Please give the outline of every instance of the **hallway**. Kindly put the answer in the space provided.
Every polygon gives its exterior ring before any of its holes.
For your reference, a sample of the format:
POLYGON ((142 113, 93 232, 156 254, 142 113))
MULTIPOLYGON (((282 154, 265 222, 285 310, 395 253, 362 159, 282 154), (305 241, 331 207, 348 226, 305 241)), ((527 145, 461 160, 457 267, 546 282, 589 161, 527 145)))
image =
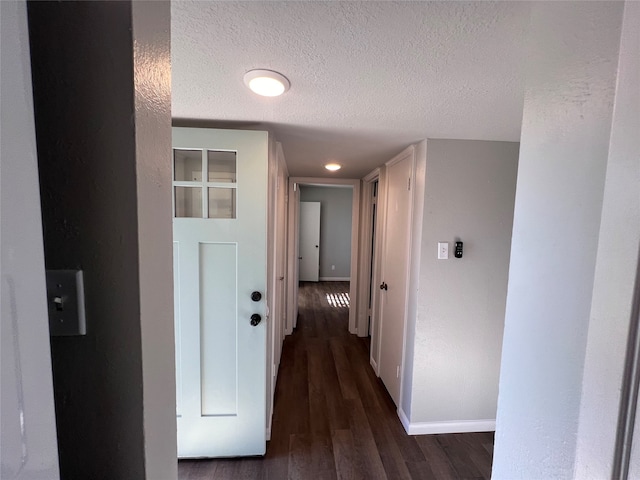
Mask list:
POLYGON ((369 365, 368 340, 348 334, 348 282, 305 283, 300 286, 298 326, 294 333, 285 339, 276 391, 272 433, 265 458, 179 461, 179 480, 230 479, 367 479, 490 479, 493 433, 482 433, 416 436, 407 436, 395 412, 395 405, 369 365))

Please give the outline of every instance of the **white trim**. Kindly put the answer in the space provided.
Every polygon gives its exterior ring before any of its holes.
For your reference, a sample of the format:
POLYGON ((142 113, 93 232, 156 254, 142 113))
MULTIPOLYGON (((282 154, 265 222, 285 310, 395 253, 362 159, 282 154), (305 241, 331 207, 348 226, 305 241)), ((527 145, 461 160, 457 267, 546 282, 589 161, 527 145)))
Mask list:
POLYGON ((363 176, 363 181, 370 183, 379 178, 381 170, 380 167, 378 167, 364 177, 363 176))
POLYGON ((379 367, 380 363, 381 338, 380 334, 381 320, 380 316, 381 312, 381 290, 377 287, 382 281, 382 268, 384 241, 384 233, 386 222, 387 175, 386 165, 379 168, 378 186, 376 204, 377 211, 375 241, 376 245, 375 250, 375 257, 372 265, 373 269, 372 279, 373 289, 371 315, 371 340, 370 357, 376 362, 376 375, 380 377, 379 367))
POLYGON ((397 410, 397 413, 400 420, 407 434, 409 434, 410 428, 411 427, 410 422, 404 411, 400 405, 397 410))
POLYGON ((319 277, 319 281, 350 281, 351 278, 349 277, 319 277))
POLYGON ((338 186, 349 187, 353 187, 361 181, 357 179, 329 178, 313 177, 291 177, 292 181, 300 185, 307 186, 316 186, 320 187, 329 186, 340 187, 338 186))
MULTIPOLYGON (((360 244, 360 276, 358 286, 358 305, 357 332, 358 336, 363 337, 371 335, 369 321, 369 317, 373 321, 373 308, 369 312, 369 289, 373 284, 374 280, 371 275, 372 273, 372 259, 375 264, 375 260, 371 257, 372 232, 373 225, 372 218, 373 211, 372 202, 373 183, 379 181, 381 168, 377 168, 363 178, 361 193, 362 200, 361 209, 360 244)), ((378 246, 376 244, 373 249, 377 251, 378 246)), ((372 300, 376 299, 374 294, 372 300)))
POLYGON ((403 411, 398 408, 398 415, 405 430, 410 435, 446 434, 455 433, 466 433, 496 431, 496 419, 445 421, 410 423, 403 411))
POLYGON ((370 364, 373 369, 373 370, 378 378, 379 376, 379 372, 377 363, 373 356, 370 356, 370 364))
MULTIPOLYGON (((404 310, 402 314, 402 347, 400 358, 400 376, 399 391, 397 397, 397 405, 403 405, 403 390, 405 379, 405 358, 409 292, 412 288, 411 282, 411 278, 413 235, 413 213, 415 209, 415 201, 414 190, 410 190, 409 221, 407 227, 406 237, 407 261, 405 275, 404 310)), ((411 170, 409 181, 415 177, 416 163, 415 146, 411 145, 405 149, 386 163, 385 176, 384 225, 381 227, 382 233, 381 255, 384 255, 388 243, 387 232, 387 217, 389 205, 388 198, 388 173, 390 167, 400 162, 408 159, 411 163, 411 170)), ((378 363, 383 361, 381 349, 382 337, 381 333, 384 322, 385 310, 385 295, 380 296, 378 336, 378 363)), ((385 279, 385 263, 381 256, 380 277, 385 279)))
POLYGON ((271 439, 271 424, 266 430, 266 441, 270 441, 271 439))
POLYGON ((402 365, 400 405, 404 405, 410 409, 411 403, 412 376, 415 375, 414 369, 415 347, 415 326, 417 319, 417 307, 419 290, 422 247, 421 243, 422 238, 425 191, 427 150, 427 141, 424 140, 414 145, 413 157, 414 157, 411 188, 412 198, 412 214, 411 227, 410 258, 408 270, 406 313, 403 337, 402 365), (405 405, 405 382, 408 382, 409 398, 405 405), (411 345, 411 357, 407 358, 407 344, 411 345))
POLYGON ((299 190, 296 183, 291 176, 288 180, 287 219, 287 275, 286 298, 287 312, 285 328, 285 335, 290 335, 295 327, 297 322, 298 307, 297 303, 298 289, 298 235, 295 233, 298 231, 299 195, 299 190))

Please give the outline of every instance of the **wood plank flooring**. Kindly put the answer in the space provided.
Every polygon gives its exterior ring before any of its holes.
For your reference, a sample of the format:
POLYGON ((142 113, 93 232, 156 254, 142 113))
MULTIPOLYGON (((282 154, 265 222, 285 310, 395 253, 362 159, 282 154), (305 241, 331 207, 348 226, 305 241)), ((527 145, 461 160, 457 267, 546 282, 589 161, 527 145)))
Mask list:
POLYGON ((285 339, 276 388, 271 440, 264 458, 251 458, 179 461, 179 480, 244 479, 276 480, 337 479, 343 480, 398 479, 490 479, 493 444, 493 433, 407 436, 397 416, 395 406, 382 383, 374 374, 369 364, 369 340, 348 334, 348 308, 331 306, 330 301, 340 305, 341 294, 349 293, 349 282, 301 283, 299 302, 299 317, 296 331, 285 339))

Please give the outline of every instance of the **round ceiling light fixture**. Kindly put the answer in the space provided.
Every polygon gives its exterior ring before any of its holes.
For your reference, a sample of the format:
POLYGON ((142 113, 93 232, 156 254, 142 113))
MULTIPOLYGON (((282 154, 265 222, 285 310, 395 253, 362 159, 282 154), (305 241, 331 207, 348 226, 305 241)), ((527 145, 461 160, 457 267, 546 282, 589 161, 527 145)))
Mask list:
POLYGON ((324 166, 327 170, 328 170, 333 172, 338 170, 341 169, 342 166, 340 164, 336 163, 329 163, 324 166))
POLYGON ((244 84, 255 93, 262 96, 273 97, 281 95, 290 88, 290 83, 288 79, 281 74, 275 71, 260 69, 257 69, 246 72, 244 76, 244 84))

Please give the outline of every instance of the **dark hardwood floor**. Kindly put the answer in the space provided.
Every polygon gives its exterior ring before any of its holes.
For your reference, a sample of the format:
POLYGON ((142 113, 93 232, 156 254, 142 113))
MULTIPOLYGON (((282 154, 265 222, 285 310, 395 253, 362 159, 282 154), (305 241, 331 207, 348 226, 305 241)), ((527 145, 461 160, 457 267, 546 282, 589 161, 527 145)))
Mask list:
POLYGON ((276 390, 272 434, 264 458, 179 461, 179 480, 230 479, 312 479, 390 479, 490 479, 493 444, 493 433, 407 436, 397 416, 395 406, 382 383, 374 374, 369 364, 368 340, 348 334, 348 307, 330 306, 330 302, 340 306, 349 291, 349 282, 301 283, 299 303, 299 318, 296 331, 285 339, 276 390))

